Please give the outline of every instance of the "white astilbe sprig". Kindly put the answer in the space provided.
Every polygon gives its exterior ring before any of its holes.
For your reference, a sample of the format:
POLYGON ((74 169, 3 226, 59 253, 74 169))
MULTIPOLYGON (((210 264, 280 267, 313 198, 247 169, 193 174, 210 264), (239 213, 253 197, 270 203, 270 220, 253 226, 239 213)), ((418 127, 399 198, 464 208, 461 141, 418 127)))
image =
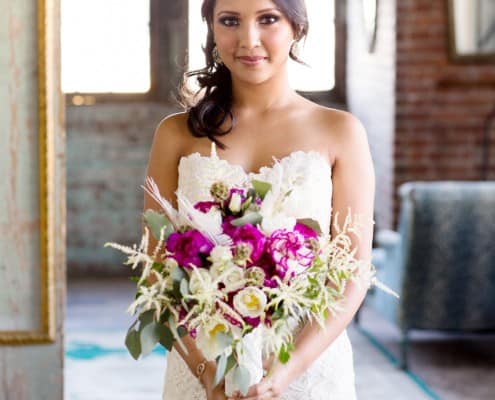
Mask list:
POLYGON ((308 287, 308 283, 306 277, 302 274, 294 277, 290 283, 283 282, 277 275, 273 279, 278 283, 276 288, 267 287, 262 290, 267 293, 267 294, 271 300, 267 303, 267 308, 273 307, 282 310, 284 317, 289 317, 298 318, 306 316, 310 311, 314 301, 306 296, 306 292, 308 287))
POLYGON ((127 265, 131 265, 131 270, 137 268, 139 264, 143 264, 143 269, 141 277, 138 283, 139 285, 148 276, 154 262, 154 258, 148 255, 149 237, 149 230, 145 225, 144 231, 139 247, 137 247, 135 243, 132 247, 121 245, 117 243, 109 242, 105 243, 104 247, 111 247, 116 249, 128 255, 127 259, 123 264, 127 265))
POLYGON ((265 357, 267 357, 272 354, 277 354, 283 346, 289 343, 293 342, 293 334, 294 326, 291 324, 289 319, 281 319, 274 322, 271 327, 264 326, 263 331, 263 353, 265 357))
POLYGON ((204 235, 215 245, 230 246, 232 242, 231 238, 227 235, 223 233, 222 226, 222 220, 221 213, 213 208, 209 213, 204 213, 194 208, 193 204, 190 201, 179 189, 176 193, 180 212, 179 213, 180 216, 187 221, 187 224, 201 232, 204 235))
POLYGON ((164 198, 161 194, 159 189, 152 177, 148 176, 145 181, 145 186, 141 185, 142 188, 161 206, 166 216, 173 226, 175 231, 177 231, 179 226, 179 218, 177 210, 171 205, 169 201, 164 198))

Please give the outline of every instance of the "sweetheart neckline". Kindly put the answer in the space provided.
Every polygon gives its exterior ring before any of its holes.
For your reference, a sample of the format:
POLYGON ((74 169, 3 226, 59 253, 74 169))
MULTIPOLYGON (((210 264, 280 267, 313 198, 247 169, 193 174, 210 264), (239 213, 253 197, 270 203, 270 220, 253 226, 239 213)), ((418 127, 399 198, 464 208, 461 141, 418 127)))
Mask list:
POLYGON ((324 163, 326 167, 332 171, 332 166, 321 153, 315 150, 294 150, 288 154, 278 159, 274 156, 272 156, 273 161, 271 165, 261 166, 256 172, 247 171, 241 164, 233 163, 225 159, 219 158, 215 151, 214 153, 209 155, 203 155, 197 151, 184 155, 180 156, 179 161, 179 167, 183 160, 186 160, 194 156, 198 156, 202 159, 210 159, 215 158, 220 161, 232 167, 239 168, 244 174, 248 176, 261 174, 265 169, 272 170, 275 166, 275 165, 293 157, 297 154, 303 154, 307 156, 314 154, 318 155, 318 159, 324 163))

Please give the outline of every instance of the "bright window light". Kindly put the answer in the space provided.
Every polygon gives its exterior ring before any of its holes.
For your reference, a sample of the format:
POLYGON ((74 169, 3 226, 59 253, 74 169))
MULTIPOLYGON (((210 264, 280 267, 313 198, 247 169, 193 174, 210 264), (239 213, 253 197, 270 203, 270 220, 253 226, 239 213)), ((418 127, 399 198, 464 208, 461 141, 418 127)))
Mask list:
MULTIPOLYGON (((292 87, 301 91, 330 91, 335 85, 335 12, 334 0, 323 1, 319 0, 306 0, 310 29, 304 46, 300 43, 300 59, 307 63, 310 67, 302 65, 290 60, 289 65, 289 76, 292 87)), ((189 69, 199 69, 205 66, 204 55, 201 47, 205 45, 206 35, 206 27, 201 18, 201 8, 202 0, 189 0, 189 69)))
POLYGON ((149 0, 62 0, 61 5, 62 90, 66 93, 146 93, 150 88, 150 7, 149 0))

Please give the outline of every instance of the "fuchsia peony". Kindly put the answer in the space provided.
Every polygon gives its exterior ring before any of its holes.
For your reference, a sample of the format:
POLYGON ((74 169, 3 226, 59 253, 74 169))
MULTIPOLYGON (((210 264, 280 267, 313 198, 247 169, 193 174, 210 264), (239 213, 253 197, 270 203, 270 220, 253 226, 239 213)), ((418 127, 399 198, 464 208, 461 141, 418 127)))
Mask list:
POLYGON ((280 229, 273 232, 271 236, 268 238, 267 249, 275 263, 276 274, 283 279, 288 272, 293 276, 303 271, 311 265, 314 259, 315 255, 306 240, 306 237, 297 230, 293 231, 288 231, 284 229, 280 229))
POLYGON ((234 246, 243 243, 250 245, 251 249, 250 261, 245 265, 248 267, 257 263, 263 254, 265 247, 266 238, 264 234, 252 224, 246 224, 240 227, 233 226, 230 222, 232 218, 225 219, 222 230, 232 238, 234 246))
POLYGON ((169 252, 173 253, 172 257, 176 260, 179 265, 187 269, 191 269, 190 263, 198 267, 202 267, 201 255, 208 256, 213 248, 213 244, 197 230, 190 230, 183 233, 174 232, 169 237, 166 244, 166 247, 169 252))

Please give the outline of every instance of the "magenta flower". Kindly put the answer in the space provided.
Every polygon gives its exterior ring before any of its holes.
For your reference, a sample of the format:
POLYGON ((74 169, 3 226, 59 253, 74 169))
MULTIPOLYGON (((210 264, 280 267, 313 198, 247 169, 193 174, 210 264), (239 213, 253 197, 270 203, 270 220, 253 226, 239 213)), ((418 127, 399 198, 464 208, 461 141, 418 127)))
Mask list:
POLYGON ((207 256, 211 251, 214 246, 212 243, 197 230, 190 230, 183 233, 174 232, 169 236, 166 247, 169 252, 173 253, 172 257, 176 260, 179 265, 185 268, 191 269, 191 264, 197 267, 202 267, 202 261, 201 256, 207 256))
POLYGON ((275 264, 275 270, 278 276, 283 279, 289 271, 291 276, 302 272, 312 264, 315 256, 313 252, 306 241, 305 236, 297 231, 288 231, 284 229, 280 229, 273 232, 268 239, 267 248, 275 264))
POLYGON ((244 316, 244 321, 248 324, 254 328, 255 328, 259 325, 261 321, 260 317, 250 317, 246 316, 245 318, 244 316))
POLYGON ((204 213, 205 213, 209 212, 211 208, 218 206, 218 203, 217 203, 213 201, 199 201, 201 202, 197 202, 194 206, 194 208, 204 213))
POLYGON ((223 225, 223 231, 231 237, 235 246, 241 243, 248 244, 251 248, 250 261, 245 265, 248 267, 257 263, 260 259, 265 248, 266 236, 252 224, 246 224, 240 227, 236 227, 230 224, 231 219, 226 219, 223 225))
POLYGON ((294 230, 298 232, 303 235, 306 239, 313 238, 317 239, 316 238, 318 237, 317 233, 313 229, 308 226, 304 224, 298 223, 295 224, 294 230))

